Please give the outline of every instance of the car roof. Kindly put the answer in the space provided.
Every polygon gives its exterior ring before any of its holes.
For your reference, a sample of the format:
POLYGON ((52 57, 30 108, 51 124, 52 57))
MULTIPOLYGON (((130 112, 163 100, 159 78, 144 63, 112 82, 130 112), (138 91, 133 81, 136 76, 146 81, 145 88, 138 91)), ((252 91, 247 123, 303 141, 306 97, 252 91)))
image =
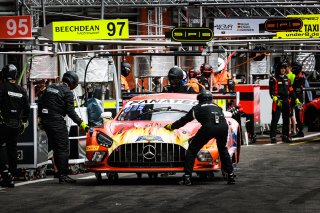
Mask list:
POLYGON ((196 100, 196 98, 197 94, 193 94, 179 93, 156 93, 158 94, 153 94, 139 95, 134 97, 130 99, 130 101, 137 100, 155 99, 185 99, 196 100))

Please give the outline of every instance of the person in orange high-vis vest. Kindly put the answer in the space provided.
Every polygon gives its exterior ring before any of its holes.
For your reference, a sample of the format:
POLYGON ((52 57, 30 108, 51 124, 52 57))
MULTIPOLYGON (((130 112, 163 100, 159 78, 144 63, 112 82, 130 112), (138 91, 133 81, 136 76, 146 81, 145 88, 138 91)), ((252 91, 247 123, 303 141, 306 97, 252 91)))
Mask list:
POLYGON ((194 90, 194 91, 198 93, 199 92, 203 90, 204 89, 205 89, 204 85, 200 84, 198 79, 201 75, 201 74, 200 70, 194 69, 196 68, 191 68, 188 73, 189 80, 188 81, 186 85, 189 86, 191 86, 194 90))
POLYGON ((123 62, 121 65, 121 91, 128 92, 130 92, 129 84, 128 83, 126 77, 128 77, 130 73, 131 69, 131 65, 129 63, 123 62))
POLYGON ((228 80, 232 79, 232 75, 226 70, 222 70, 221 72, 214 72, 212 83, 213 87, 212 86, 212 91, 218 91, 218 92, 222 90, 224 91, 228 91, 228 80))

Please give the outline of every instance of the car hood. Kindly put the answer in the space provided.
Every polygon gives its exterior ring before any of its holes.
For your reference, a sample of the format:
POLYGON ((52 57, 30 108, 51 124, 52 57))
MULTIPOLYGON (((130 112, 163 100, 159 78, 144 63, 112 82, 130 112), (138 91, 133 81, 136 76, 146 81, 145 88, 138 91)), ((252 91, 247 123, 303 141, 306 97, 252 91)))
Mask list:
POLYGON ((140 122, 132 121, 111 121, 107 123, 106 122, 105 127, 106 133, 115 141, 110 149, 114 149, 119 146, 123 144, 138 143, 173 143, 182 146, 186 149, 188 148, 188 142, 190 138, 194 136, 197 131, 200 127, 200 124, 196 122, 192 122, 187 124, 179 129, 172 131, 167 130, 163 127, 169 122, 138 121, 140 122))

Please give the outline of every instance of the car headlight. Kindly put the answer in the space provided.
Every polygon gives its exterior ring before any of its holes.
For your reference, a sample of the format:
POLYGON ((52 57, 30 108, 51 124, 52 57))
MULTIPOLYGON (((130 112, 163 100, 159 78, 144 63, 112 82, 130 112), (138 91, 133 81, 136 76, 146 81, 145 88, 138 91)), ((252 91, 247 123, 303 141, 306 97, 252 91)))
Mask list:
POLYGON ((95 152, 92 158, 92 161, 97 162, 101 162, 104 158, 107 153, 108 152, 95 152))
POLYGON ((197 155, 197 159, 201 162, 211 162, 212 160, 212 158, 210 152, 206 150, 200 150, 197 155))
POLYGON ((102 133, 98 133, 97 136, 97 141, 99 145, 109 148, 112 146, 113 142, 112 138, 111 138, 108 136, 102 133))

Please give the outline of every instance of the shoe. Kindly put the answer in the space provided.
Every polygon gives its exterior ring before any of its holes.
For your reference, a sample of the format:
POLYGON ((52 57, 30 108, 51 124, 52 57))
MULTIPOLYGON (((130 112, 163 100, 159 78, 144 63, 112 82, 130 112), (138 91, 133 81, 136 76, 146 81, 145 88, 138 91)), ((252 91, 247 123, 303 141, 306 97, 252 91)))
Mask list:
POLYGON ((2 177, 0 184, 2 187, 6 187, 13 188, 15 187, 14 178, 11 174, 10 171, 9 173, 3 174, 2 177))
POLYGON ((59 178, 59 176, 60 176, 58 172, 54 172, 54 178, 59 178))
POLYGON ((292 143, 292 141, 290 137, 283 135, 282 137, 282 141, 285 143, 292 143))
POLYGON ((71 178, 72 177, 70 177, 66 175, 61 175, 59 178, 59 183, 76 183, 76 180, 71 178))
POLYGON ((228 174, 227 177, 227 184, 231 184, 229 185, 234 184, 235 184, 235 178, 234 180, 235 176, 234 173, 230 173, 232 174, 228 174))
POLYGON ((277 142, 275 137, 272 137, 271 140, 271 144, 276 144, 277 142))
POLYGON ((299 132, 291 137, 295 138, 304 137, 304 133, 301 131, 300 130, 299 132))
POLYGON ((183 174, 182 179, 179 183, 181 185, 191 186, 192 184, 190 175, 184 175, 183 174))

